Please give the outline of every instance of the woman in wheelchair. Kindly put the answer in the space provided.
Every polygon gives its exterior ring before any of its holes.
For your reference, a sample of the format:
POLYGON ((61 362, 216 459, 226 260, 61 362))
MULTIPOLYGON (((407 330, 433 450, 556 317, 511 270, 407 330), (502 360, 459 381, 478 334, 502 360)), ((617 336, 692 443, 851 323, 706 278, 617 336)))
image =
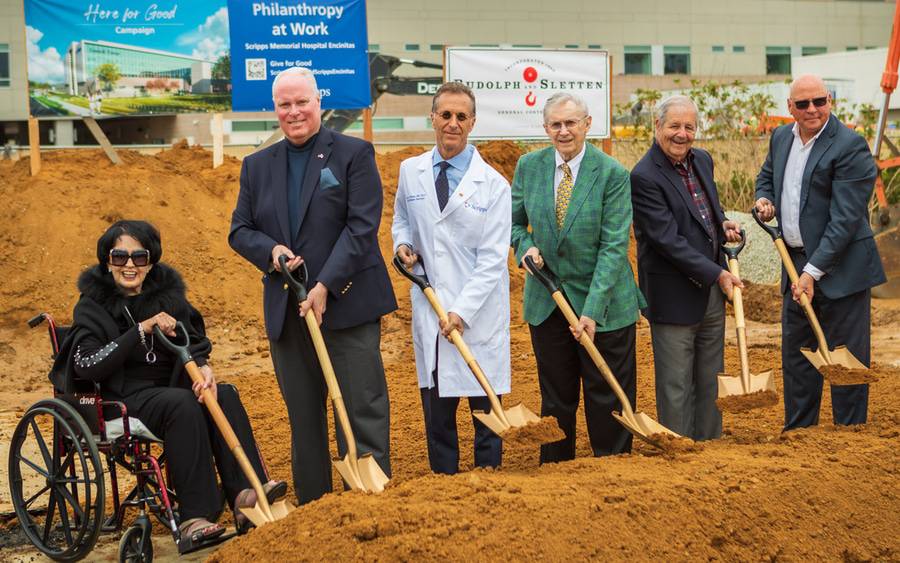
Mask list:
POLYGON ((135 417, 164 442, 173 487, 178 497, 181 535, 198 545, 224 534, 224 526, 210 521, 220 512, 221 505, 213 460, 222 480, 224 492, 234 514, 239 534, 252 525, 239 509, 256 504, 256 495, 199 398, 202 389, 209 388, 218 400, 263 485, 270 503, 286 494, 286 482, 269 480, 254 439, 249 419, 234 386, 217 382, 208 361, 211 348, 201 314, 187 301, 183 280, 176 270, 159 261, 163 251, 158 229, 144 221, 117 221, 97 240, 97 264, 84 271, 77 282, 81 295, 73 314, 73 323, 56 363, 68 376, 100 382, 103 399, 124 402, 130 416, 135 417), (193 385, 177 359, 153 338, 153 328, 158 326, 165 335, 175 336, 176 321, 181 321, 188 330, 191 352, 206 381, 193 385))

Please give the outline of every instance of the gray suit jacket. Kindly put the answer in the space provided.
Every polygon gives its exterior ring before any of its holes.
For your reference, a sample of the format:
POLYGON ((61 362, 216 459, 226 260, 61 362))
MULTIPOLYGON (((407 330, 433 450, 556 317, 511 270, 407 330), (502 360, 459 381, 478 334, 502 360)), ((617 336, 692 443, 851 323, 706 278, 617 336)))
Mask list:
MULTIPOLYGON (((868 220, 868 205, 878 171, 865 140, 832 115, 813 147, 803 174, 801 190, 799 226, 809 263, 826 273, 816 286, 828 299, 837 299, 882 284, 886 279, 868 220)), ((765 197, 775 204, 778 223, 782 221, 780 205, 785 168, 793 140, 792 125, 784 125, 774 131, 770 140, 769 152, 756 181, 756 198, 765 197)), ((782 293, 790 287, 784 270, 782 276, 782 293)))

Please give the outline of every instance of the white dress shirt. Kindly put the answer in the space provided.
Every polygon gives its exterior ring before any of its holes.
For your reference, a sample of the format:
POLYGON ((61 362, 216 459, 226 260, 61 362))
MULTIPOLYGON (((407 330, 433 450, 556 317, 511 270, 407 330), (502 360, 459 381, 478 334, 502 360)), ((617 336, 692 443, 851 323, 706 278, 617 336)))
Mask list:
MULTIPOLYGON (((827 122, 816 135, 804 144, 801 139, 798 124, 794 124, 792 131, 794 138, 791 146, 784 173, 780 206, 781 210, 781 225, 784 241, 789 247, 800 248, 804 246, 799 225, 800 205, 803 175, 809 156, 816 141, 825 129, 827 122)), ((817 282, 825 273, 808 262, 802 271, 810 274, 817 282)))
POLYGON ((572 177, 573 187, 577 180, 577 177, 580 165, 586 152, 586 142, 585 144, 580 152, 570 160, 566 161, 558 151, 555 151, 555 160, 556 166, 554 176, 554 201, 556 200, 558 187, 564 176, 561 166, 565 163, 569 166, 572 177))

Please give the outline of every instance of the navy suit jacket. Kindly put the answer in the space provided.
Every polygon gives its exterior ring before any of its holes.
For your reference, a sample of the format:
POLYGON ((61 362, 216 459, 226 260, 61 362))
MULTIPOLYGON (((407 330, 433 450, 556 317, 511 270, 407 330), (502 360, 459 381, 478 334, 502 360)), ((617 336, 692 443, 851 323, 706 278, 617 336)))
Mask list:
POLYGON ((278 244, 283 244, 303 258, 309 273, 309 289, 321 281, 329 290, 322 327, 334 330, 347 328, 373 321, 398 308, 377 240, 383 205, 382 187, 371 144, 322 127, 312 149, 301 190, 296 233, 289 233, 287 184, 288 174, 287 141, 283 140, 243 159, 238 200, 232 216, 229 243, 233 249, 263 272, 265 326, 269 340, 277 340, 281 335, 288 298, 288 290, 280 273, 272 269, 271 251, 278 244))
MULTIPOLYGON (((817 284, 817 288, 829 299, 837 299, 882 284, 886 279, 868 218, 868 205, 874 186, 877 170, 865 139, 848 128, 832 115, 813 146, 802 177, 799 226, 808 262, 826 273, 817 284)), ((794 138, 791 125, 784 125, 774 131, 770 140, 769 152, 756 181, 756 198, 765 197, 775 205, 777 220, 781 224, 781 199, 785 167, 794 138)), ((782 270, 782 293, 789 289, 786 271, 782 270)))
MULTIPOLYGON (((708 304, 710 289, 718 291, 717 278, 724 267, 720 247, 715 247, 697 208, 682 179, 658 144, 654 141, 650 149, 635 166, 631 174, 634 226, 637 248, 639 284, 649 304, 643 314, 651 322, 684 325, 696 324, 702 320, 708 304)), ((705 151, 692 147, 694 176, 705 189, 710 204, 719 245, 725 241, 722 223, 725 219, 718 197, 714 178, 712 157, 705 151)))

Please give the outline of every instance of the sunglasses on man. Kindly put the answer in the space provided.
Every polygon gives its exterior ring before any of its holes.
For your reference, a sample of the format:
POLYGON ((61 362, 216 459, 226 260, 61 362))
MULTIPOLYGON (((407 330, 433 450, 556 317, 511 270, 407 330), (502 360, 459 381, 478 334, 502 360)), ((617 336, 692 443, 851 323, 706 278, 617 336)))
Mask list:
POLYGON ((448 111, 444 111, 439 113, 434 114, 439 117, 445 121, 449 121, 455 116, 458 123, 462 124, 472 117, 465 113, 461 112, 455 113, 448 111))
POLYGON ((114 266, 125 266, 130 258, 135 267, 143 267, 148 265, 150 260, 150 253, 148 249, 136 250, 130 254, 127 250, 115 249, 111 249, 109 257, 109 263, 114 266))
POLYGON ((793 105, 800 110, 805 110, 809 107, 811 102, 816 108, 823 107, 828 101, 827 96, 810 99, 800 100, 793 101, 793 105))

